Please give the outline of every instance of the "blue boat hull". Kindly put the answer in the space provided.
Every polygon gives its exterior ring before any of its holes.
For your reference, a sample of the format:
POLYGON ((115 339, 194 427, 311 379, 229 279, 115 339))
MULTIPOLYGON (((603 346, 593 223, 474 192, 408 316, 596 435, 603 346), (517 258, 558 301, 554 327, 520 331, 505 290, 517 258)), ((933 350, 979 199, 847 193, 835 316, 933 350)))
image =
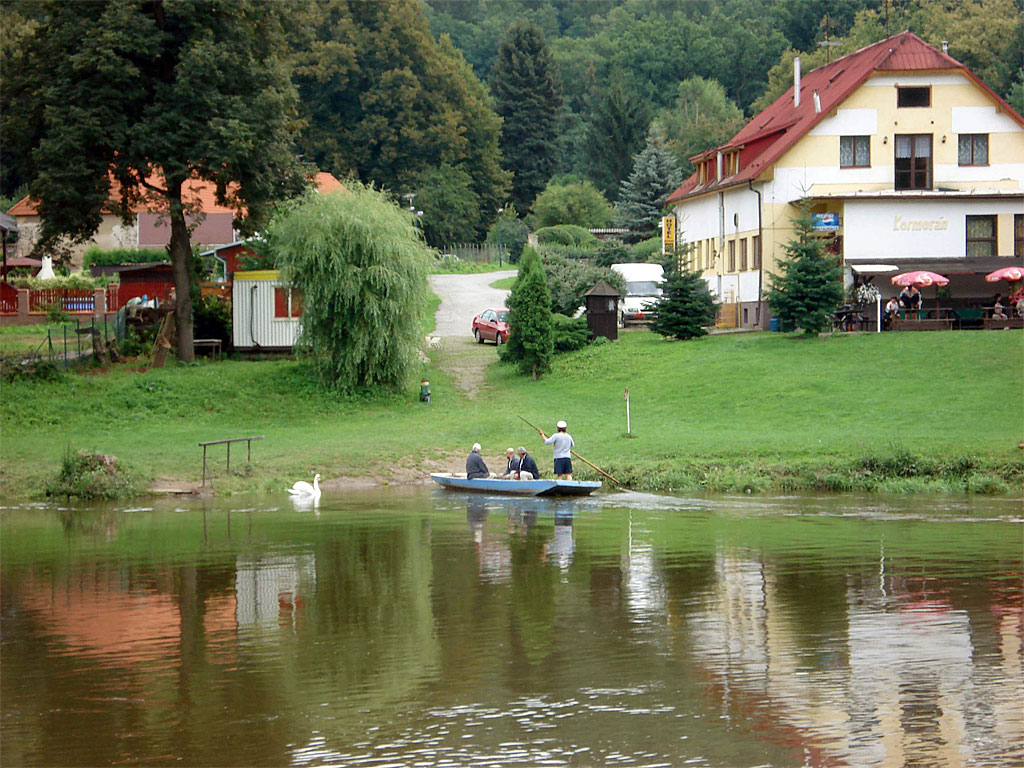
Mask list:
POLYGON ((443 487, 454 490, 500 494, 530 496, 578 496, 587 495, 602 487, 602 483, 591 481, 576 481, 539 479, 539 480, 468 479, 447 473, 432 473, 431 478, 443 487))

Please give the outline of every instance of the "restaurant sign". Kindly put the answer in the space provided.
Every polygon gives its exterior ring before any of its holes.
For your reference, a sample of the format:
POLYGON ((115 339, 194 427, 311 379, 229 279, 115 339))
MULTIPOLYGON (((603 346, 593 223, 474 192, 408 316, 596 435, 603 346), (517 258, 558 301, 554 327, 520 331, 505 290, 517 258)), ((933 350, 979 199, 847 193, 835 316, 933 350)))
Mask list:
POLYGON ((813 227, 814 231, 829 232, 838 232, 840 228, 839 213, 827 212, 829 213, 812 213, 813 227))

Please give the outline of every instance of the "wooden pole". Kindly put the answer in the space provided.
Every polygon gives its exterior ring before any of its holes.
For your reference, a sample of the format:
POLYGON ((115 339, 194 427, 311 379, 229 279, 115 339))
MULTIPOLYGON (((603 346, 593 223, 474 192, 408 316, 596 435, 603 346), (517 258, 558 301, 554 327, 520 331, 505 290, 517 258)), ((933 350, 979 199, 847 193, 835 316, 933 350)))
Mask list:
MULTIPOLYGON (((622 486, 622 483, 608 473, 603 470, 574 451, 570 449, 571 454, 578 459, 591 467, 606 477, 607 477, 618 485, 622 486)), ((540 434, 543 435, 543 431, 539 428, 522 417, 516 414, 517 417, 540 434)))

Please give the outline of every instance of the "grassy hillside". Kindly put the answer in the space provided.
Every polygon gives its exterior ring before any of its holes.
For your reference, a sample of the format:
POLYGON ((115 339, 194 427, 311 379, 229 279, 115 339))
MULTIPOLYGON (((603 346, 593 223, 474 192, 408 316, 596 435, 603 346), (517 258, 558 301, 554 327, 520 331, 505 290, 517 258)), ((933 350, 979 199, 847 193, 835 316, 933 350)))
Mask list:
POLYGON ((450 338, 423 372, 430 377, 435 402, 419 404, 415 387, 402 396, 343 397, 322 390, 295 360, 229 361, 139 373, 124 365, 109 372, 70 375, 57 382, 16 382, 3 385, 0 493, 31 494, 56 472, 65 446, 115 454, 151 478, 199 479, 202 441, 262 433, 267 439, 254 445, 252 467, 242 467, 243 449, 232 452, 237 475, 223 477, 223 448, 210 450, 219 489, 278 488, 316 470, 328 478, 370 477, 406 481, 433 469, 460 469, 469 445, 478 440, 494 470, 505 447, 526 444, 548 472, 551 454, 515 413, 551 431, 557 418, 566 418, 580 454, 639 488, 753 491, 807 488, 900 491, 922 490, 1019 492, 1024 465, 1019 444, 1024 438, 1024 349, 1021 332, 961 332, 840 336, 807 340, 779 334, 742 334, 671 343, 643 330, 623 334, 619 341, 559 357, 551 375, 534 383, 495 361, 479 391, 471 399, 455 388, 443 365, 467 353, 494 356, 493 346, 463 348, 469 342, 450 338), (630 388, 633 437, 626 436, 623 387, 630 388))

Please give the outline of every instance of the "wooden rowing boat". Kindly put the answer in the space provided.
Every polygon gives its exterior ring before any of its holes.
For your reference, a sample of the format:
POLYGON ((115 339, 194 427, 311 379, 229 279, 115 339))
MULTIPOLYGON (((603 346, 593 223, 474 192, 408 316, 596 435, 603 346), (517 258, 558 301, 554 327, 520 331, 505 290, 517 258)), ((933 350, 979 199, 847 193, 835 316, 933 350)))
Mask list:
POLYGON ((432 473, 430 478, 446 489, 497 494, 532 496, 578 496, 587 495, 602 487, 602 483, 595 481, 562 480, 548 479, 526 480, 488 479, 481 478, 470 480, 463 475, 447 473, 432 473))

